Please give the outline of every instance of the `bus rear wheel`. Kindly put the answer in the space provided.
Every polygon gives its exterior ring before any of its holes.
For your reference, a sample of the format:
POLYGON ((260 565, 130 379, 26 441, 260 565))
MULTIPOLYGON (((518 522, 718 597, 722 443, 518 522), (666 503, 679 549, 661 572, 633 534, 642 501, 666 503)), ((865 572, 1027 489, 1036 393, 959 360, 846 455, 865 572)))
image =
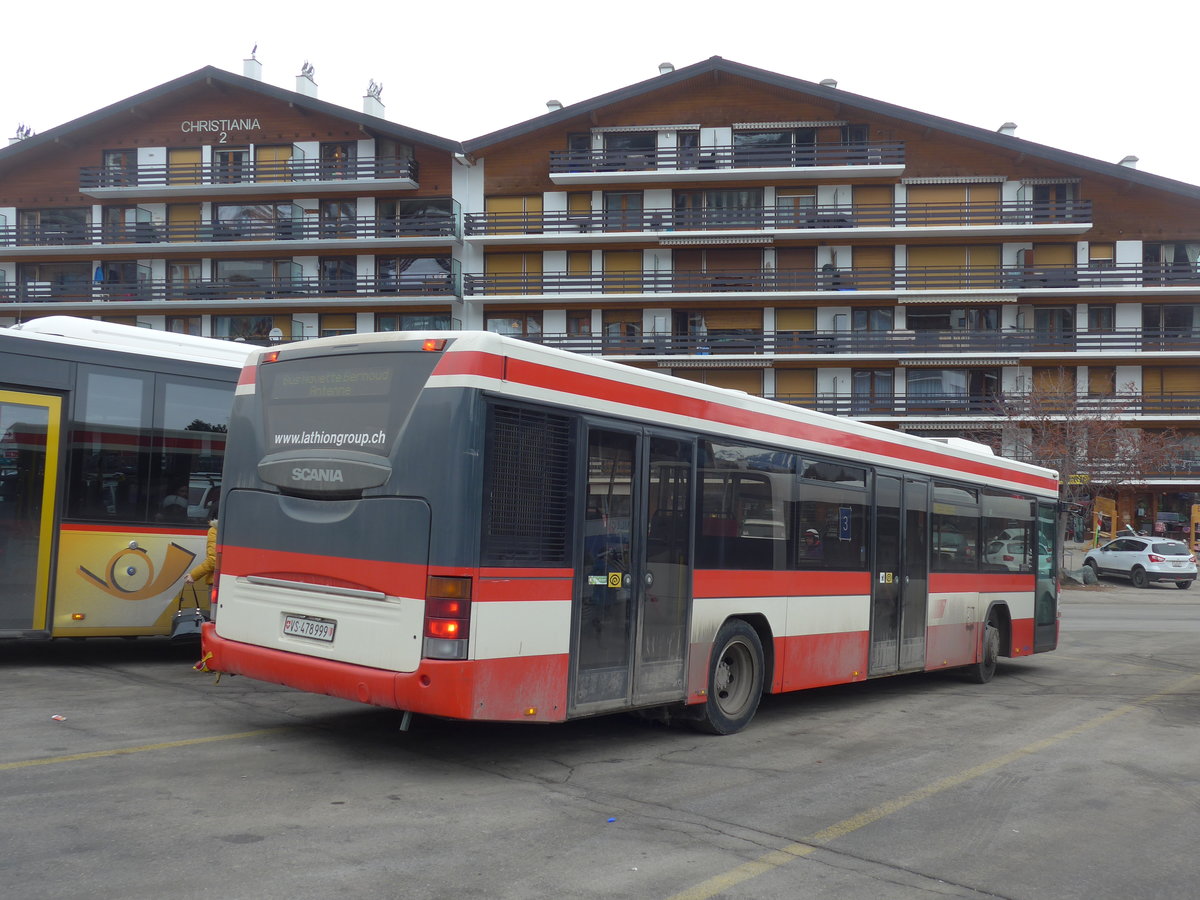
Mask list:
POLYGON ((989 683, 995 674, 1000 646, 1000 632, 995 619, 989 618, 985 626, 980 658, 978 662, 966 667, 965 673, 969 681, 979 684, 989 683))
POLYGON ((708 697, 699 720, 694 723, 696 728, 707 733, 723 735, 735 733, 746 727, 754 716, 761 698, 764 681, 764 656, 761 641, 756 631, 744 620, 730 619, 722 626, 713 645, 713 651, 708 680, 708 697))

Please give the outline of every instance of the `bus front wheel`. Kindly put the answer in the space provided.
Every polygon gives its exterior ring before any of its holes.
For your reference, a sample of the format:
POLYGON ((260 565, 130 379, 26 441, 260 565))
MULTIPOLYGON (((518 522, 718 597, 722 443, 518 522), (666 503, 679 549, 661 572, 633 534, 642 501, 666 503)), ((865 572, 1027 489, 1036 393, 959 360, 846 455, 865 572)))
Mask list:
POLYGON ((755 629, 742 619, 730 619, 721 627, 714 642, 708 682, 708 695, 701 717, 695 724, 698 730, 713 734, 725 735, 738 732, 748 725, 755 713, 761 698, 764 681, 764 656, 761 641, 755 629))

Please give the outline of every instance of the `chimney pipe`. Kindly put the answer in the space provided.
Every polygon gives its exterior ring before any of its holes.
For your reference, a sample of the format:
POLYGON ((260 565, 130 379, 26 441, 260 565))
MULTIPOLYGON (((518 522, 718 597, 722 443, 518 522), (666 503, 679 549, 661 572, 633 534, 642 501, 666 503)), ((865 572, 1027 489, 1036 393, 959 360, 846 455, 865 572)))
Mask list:
POLYGON ((1016 123, 1009 121, 1004 123, 997 129, 999 133, 1010 136, 1014 135, 1017 127, 1016 123))
POLYGON ((1139 158, 1133 155, 1126 155, 1119 163, 1120 166, 1136 169, 1139 158))
POLYGON ((672 73, 675 69, 674 65, 669 62, 664 62, 659 64, 658 68, 660 75, 672 73))
POLYGON ((382 83, 377 83, 372 78, 369 82, 367 90, 363 98, 363 113, 380 118, 385 118, 385 106, 381 99, 381 94, 383 87, 382 83))
POLYGON ((243 75, 261 82, 262 81, 263 71, 262 63, 252 56, 244 60, 243 65, 243 75))
POLYGON ((312 98, 317 98, 318 92, 318 88, 314 78, 315 69, 312 64, 306 60, 303 65, 300 73, 296 78, 296 92, 312 98))
POLYGON ((820 83, 820 85, 831 88, 837 88, 838 84, 837 80, 832 78, 823 79, 820 83))
POLYGON ((552 99, 546 102, 546 106, 549 112, 557 111, 562 109, 563 105, 560 101, 552 99))

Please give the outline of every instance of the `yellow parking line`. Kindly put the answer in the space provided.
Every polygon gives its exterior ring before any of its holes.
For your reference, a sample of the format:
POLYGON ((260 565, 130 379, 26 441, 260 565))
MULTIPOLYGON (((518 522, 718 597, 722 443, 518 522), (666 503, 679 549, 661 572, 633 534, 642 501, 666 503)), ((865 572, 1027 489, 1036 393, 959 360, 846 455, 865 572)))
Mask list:
POLYGON ((235 740, 271 734, 289 730, 291 726, 276 727, 224 735, 220 735, 142 745, 133 747, 104 750, 4 763, 0 763, 0 771, 63 763, 168 749, 222 741, 235 740))
POLYGON ((847 819, 788 846, 773 851, 724 873, 715 876, 689 889, 671 896, 668 900, 707 900, 741 883, 811 854, 833 840, 843 837, 916 803, 980 777, 1002 767, 1108 723, 1161 697, 1184 690, 1200 679, 1200 675, 1193 675, 1170 687, 1113 710, 1065 731, 1025 746, 896 798, 847 819))

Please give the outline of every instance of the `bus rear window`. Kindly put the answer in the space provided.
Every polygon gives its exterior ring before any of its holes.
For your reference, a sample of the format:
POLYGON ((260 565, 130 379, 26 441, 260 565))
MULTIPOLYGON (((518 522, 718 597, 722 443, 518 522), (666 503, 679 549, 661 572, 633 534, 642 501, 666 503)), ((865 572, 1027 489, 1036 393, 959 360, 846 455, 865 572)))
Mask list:
POLYGON ((440 356, 428 353, 396 354, 371 353, 336 357, 303 357, 261 365, 259 379, 264 411, 264 453, 298 449, 351 450, 387 456, 402 425, 440 356))

